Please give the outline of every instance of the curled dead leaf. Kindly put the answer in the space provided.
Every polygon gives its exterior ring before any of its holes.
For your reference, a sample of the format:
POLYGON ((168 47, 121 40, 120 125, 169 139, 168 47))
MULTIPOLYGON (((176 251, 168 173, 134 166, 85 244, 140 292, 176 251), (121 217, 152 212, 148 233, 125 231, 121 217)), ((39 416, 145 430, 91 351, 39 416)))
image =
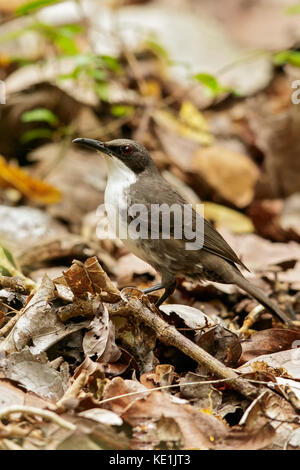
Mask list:
POLYGON ((55 204, 60 201, 61 197, 60 191, 47 183, 40 180, 37 180, 31 177, 22 169, 16 166, 8 165, 5 159, 0 156, 0 187, 4 188, 11 187, 15 188, 28 198, 40 204, 55 204))

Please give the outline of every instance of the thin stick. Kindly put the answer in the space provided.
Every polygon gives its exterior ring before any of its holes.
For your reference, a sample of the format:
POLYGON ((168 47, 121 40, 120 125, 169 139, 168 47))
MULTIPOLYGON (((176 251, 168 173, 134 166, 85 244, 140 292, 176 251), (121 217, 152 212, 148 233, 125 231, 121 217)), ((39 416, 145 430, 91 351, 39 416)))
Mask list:
POLYGON ((126 393, 105 399, 101 400, 98 404, 102 404, 105 403, 121 398, 125 398, 125 397, 137 395, 145 393, 151 393, 153 392, 162 390, 172 388, 184 387, 192 385, 202 385, 222 383, 232 379, 217 379, 219 380, 204 381, 192 382, 188 383, 176 384, 167 385, 138 391, 126 393))
POLYGON ((70 398, 73 397, 77 397, 82 389, 85 385, 87 381, 89 375, 87 370, 83 370, 76 379, 73 383, 68 389, 64 395, 57 403, 57 407, 62 406, 64 406, 65 401, 70 398))
MULTIPOLYGON (((185 387, 193 385, 201 385, 214 384, 223 383, 232 379, 219 379, 217 380, 203 381, 175 384, 167 385, 138 391, 132 392, 127 393, 104 399, 98 403, 101 404, 116 400, 120 398, 125 398, 125 397, 137 395, 145 393, 151 393, 153 392, 171 388, 185 387)), ((265 385, 271 388, 275 388, 277 386, 281 387, 279 386, 283 385, 273 382, 263 381, 246 378, 242 379, 250 383, 256 383, 261 385, 265 385)), ((289 387, 300 390, 300 386, 298 387, 294 385, 289 385, 289 387)))
POLYGON ((153 311, 138 298, 131 297, 131 298, 123 300, 116 304, 108 304, 107 306, 111 315, 132 315, 137 317, 154 330, 160 340, 165 344, 173 346, 180 350, 189 357, 205 367, 216 376, 221 379, 227 379, 230 386, 240 393, 244 396, 251 399, 258 396, 258 389, 238 376, 238 374, 226 366, 180 333, 175 327, 170 325, 161 318, 158 311, 153 311))
POLYGON ((35 407, 31 407, 25 406, 18 405, 14 406, 10 406, 0 410, 0 420, 4 419, 9 415, 13 413, 24 413, 32 415, 40 416, 46 419, 55 423, 61 427, 68 430, 72 431, 76 431, 76 426, 68 421, 62 418, 55 413, 51 411, 40 409, 35 407))
POLYGON ((15 316, 8 321, 0 331, 0 337, 5 336, 15 325, 19 319, 23 314, 24 313, 23 308, 22 310, 18 312, 15 316))

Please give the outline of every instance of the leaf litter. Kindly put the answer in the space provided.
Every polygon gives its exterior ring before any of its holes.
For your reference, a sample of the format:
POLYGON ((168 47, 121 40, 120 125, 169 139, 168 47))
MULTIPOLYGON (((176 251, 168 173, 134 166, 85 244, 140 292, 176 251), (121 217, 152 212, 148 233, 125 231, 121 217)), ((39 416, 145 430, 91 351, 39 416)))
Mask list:
MULTIPOLYGON (((0 179, 0 449, 299 449, 299 344, 300 286, 298 115, 290 100, 290 84, 297 71, 294 65, 274 66, 270 54, 243 62, 244 49, 232 37, 243 37, 240 24, 246 25, 238 2, 222 12, 227 29, 231 10, 232 33, 199 18, 198 7, 216 17, 216 2, 198 4, 190 29, 178 34, 191 14, 186 2, 179 7, 184 9, 169 16, 166 6, 142 5, 119 7, 122 35, 127 38, 126 19, 130 13, 133 24, 142 21, 157 28, 159 37, 111 52, 112 40, 108 32, 99 47, 108 47, 112 56, 94 46, 94 37, 69 24, 63 2, 55 6, 66 23, 69 39, 32 32, 32 46, 26 52, 29 63, 19 67, 15 52, 21 50, 17 40, 3 44, 7 62, 0 56, 0 79, 6 80, 8 103, 1 106, 0 179), (248 274, 288 312, 295 315, 294 328, 286 328, 236 288, 207 282, 202 285, 181 279, 173 297, 157 311, 153 306, 156 295, 145 296, 140 290, 159 280, 153 269, 128 252, 118 240, 97 239, 98 207, 103 201, 107 169, 97 155, 70 147, 71 139, 79 135, 108 141, 114 138, 136 138, 148 147, 161 172, 191 204, 205 202, 205 216, 211 220, 254 273, 248 274), (193 71, 180 64, 181 48, 176 46, 178 36, 188 44, 192 34, 218 42, 218 53, 214 58, 205 52, 214 46, 199 42, 199 49, 187 50, 184 57, 195 66, 193 71), (229 73, 219 73, 220 56, 229 73), (169 26, 163 34, 159 27, 167 20, 169 26), (74 52, 60 56, 61 47, 74 52), (229 64, 238 59, 237 68, 229 64)), ((48 17, 47 9, 37 12, 41 21, 48 17)), ((297 17, 284 20, 287 25, 298 24, 297 17)), ((273 42, 280 41, 288 47, 284 33, 273 42)), ((8 6, 0 0, 1 15, 8 6)), ((49 32, 57 20, 49 18, 49 32)), ((258 44, 264 38, 252 36, 258 44)), ((264 18, 271 13, 263 7, 264 18)), ((99 18, 101 23, 109 9, 99 18)))

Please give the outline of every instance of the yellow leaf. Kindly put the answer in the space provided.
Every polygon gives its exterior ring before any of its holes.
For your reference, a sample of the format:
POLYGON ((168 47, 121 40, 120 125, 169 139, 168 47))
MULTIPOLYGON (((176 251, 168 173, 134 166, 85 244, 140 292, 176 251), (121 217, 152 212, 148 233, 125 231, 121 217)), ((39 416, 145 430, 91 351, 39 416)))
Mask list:
POLYGON ((170 112, 165 110, 157 110, 154 114, 154 120, 158 125, 166 128, 180 136, 194 141, 202 145, 211 145, 213 141, 213 137, 209 130, 208 124, 203 116, 191 102, 184 102, 179 113, 178 118, 170 112))
POLYGON ((0 156, 0 187, 4 188, 13 187, 30 199, 40 204, 54 204, 60 201, 61 197, 60 191, 45 182, 30 177, 25 171, 18 167, 9 165, 4 158, 0 156))
POLYGON ((148 80, 143 83, 142 91, 144 96, 148 96, 158 98, 162 97, 161 96, 161 87, 159 81, 152 79, 153 80, 148 80))
POLYGON ((225 206, 218 204, 210 202, 204 202, 204 215, 206 219, 211 220, 215 223, 217 228, 223 227, 228 229, 234 233, 254 233, 254 227, 252 222, 250 218, 239 212, 225 206))
POLYGON ((188 101, 183 101, 179 114, 179 117, 184 124, 195 130, 209 132, 209 128, 208 124, 203 115, 192 103, 188 101))

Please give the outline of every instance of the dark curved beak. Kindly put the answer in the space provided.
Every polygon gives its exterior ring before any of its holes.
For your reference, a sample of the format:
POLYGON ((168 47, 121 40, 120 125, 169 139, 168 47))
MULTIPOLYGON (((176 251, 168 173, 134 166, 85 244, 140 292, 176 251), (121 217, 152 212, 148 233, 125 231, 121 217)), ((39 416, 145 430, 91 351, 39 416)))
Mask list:
POLYGON ((83 146, 97 150, 108 155, 111 155, 111 152, 109 148, 107 148, 103 142, 97 140, 86 138, 77 138, 73 140, 72 143, 79 144, 83 145, 83 146))

